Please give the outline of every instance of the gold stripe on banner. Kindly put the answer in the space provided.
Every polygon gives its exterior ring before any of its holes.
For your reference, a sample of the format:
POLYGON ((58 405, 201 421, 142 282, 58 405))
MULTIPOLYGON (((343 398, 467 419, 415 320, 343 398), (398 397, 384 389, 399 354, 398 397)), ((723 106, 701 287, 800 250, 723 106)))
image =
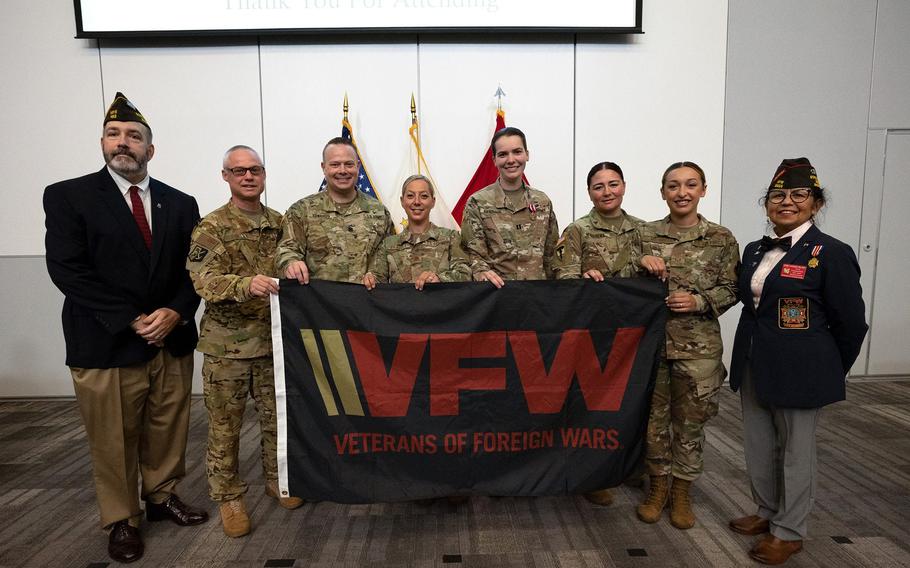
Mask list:
POLYGON ((313 330, 309 329, 301 329, 301 334, 307 355, 310 361, 313 370, 317 385, 324 402, 328 416, 337 416, 339 413, 327 378, 325 374, 324 369, 318 347, 313 330))
POLYGON ((354 380, 352 371, 340 330, 321 330, 320 334, 325 347, 334 382, 346 414, 348 415, 361 416, 365 415, 354 380))

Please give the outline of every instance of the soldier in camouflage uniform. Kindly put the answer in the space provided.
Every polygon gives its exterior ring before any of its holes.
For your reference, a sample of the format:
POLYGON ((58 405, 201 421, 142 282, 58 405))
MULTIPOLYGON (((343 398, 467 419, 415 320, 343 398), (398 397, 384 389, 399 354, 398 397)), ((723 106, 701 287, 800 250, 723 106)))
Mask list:
POLYGON ((219 503, 224 531, 228 536, 237 537, 250 533, 250 522, 242 498, 248 487, 239 476, 239 441, 247 395, 253 398, 260 424, 262 464, 267 494, 278 499, 284 508, 297 508, 303 503, 299 498, 279 495, 278 486, 276 409, 271 340, 269 294, 277 292, 273 257, 280 234, 281 214, 260 204, 259 198, 265 187, 265 170, 258 154, 247 146, 234 146, 225 154, 222 173, 231 190, 231 201, 204 217, 193 232, 187 266, 196 291, 205 301, 205 311, 200 324, 200 339, 197 349, 205 355, 202 371, 205 403, 210 415, 206 469, 211 499, 219 503))
POLYGON ((621 207, 625 184, 621 168, 613 162, 601 162, 590 170, 587 177, 588 192, 594 206, 588 214, 578 219, 566 228, 557 244, 553 265, 556 279, 589 278, 602 282, 605 278, 637 276, 641 270, 638 261, 640 254, 640 238, 636 229, 643 221, 626 213, 621 207))
POLYGON ((643 255, 640 264, 651 273, 669 281, 668 313, 665 350, 657 374, 647 433, 647 464, 651 481, 648 498, 636 509, 640 519, 651 524, 658 520, 669 496, 671 504, 671 524, 685 530, 695 524, 689 497, 690 484, 703 471, 703 426, 718 410, 718 392, 726 373, 721 361, 722 347, 718 317, 736 302, 736 279, 739 263, 739 246, 729 230, 706 220, 697 213, 697 205, 706 188, 704 174, 700 167, 690 161, 670 165, 663 177, 661 191, 671 214, 662 220, 644 224, 640 227, 643 255))
POLYGON ((378 282, 405 283, 414 283, 417 289, 421 290, 426 282, 448 282, 471 281, 471 274, 469 262, 461 247, 460 232, 450 229, 438 227, 428 220, 435 201, 435 190, 431 181, 423 175, 413 175, 406 179, 402 187, 401 204, 408 217, 407 227, 401 234, 386 237, 369 261, 369 271, 363 278, 364 285, 372 290, 378 282))
MULTIPOLYGON (((601 283, 606 278, 638 276, 643 271, 638 263, 640 255, 640 240, 637 228, 643 221, 627 214, 621 207, 626 185, 621 168, 613 162, 601 162, 592 167, 587 176, 587 187, 589 196, 594 206, 589 213, 569 225, 564 231, 557 244, 553 261, 554 272, 557 279, 589 278, 601 283)), ((584 494, 587 500, 598 505, 607 506, 613 503, 612 493, 607 487, 584 494)), ((642 478, 640 463, 636 471, 629 478, 642 478)))
POLYGON ((500 174, 496 182, 472 195, 465 207, 462 224, 462 245, 470 260, 474 280, 489 281, 498 288, 507 280, 528 280, 553 278, 551 262, 558 236, 557 222, 550 199, 541 191, 531 188, 524 183, 523 174, 529 156, 525 136, 518 128, 508 127, 495 132, 491 144, 492 158, 500 174))
POLYGON ((326 280, 360 283, 368 268, 369 257, 375 253, 384 237, 395 234, 390 214, 381 203, 357 190, 359 163, 355 150, 350 142, 341 138, 329 140, 324 149, 322 166, 327 184, 326 190, 306 197, 296 202, 286 211, 282 224, 283 237, 279 243, 275 260, 278 272, 288 278, 295 278, 302 284, 308 284, 311 277, 326 280))

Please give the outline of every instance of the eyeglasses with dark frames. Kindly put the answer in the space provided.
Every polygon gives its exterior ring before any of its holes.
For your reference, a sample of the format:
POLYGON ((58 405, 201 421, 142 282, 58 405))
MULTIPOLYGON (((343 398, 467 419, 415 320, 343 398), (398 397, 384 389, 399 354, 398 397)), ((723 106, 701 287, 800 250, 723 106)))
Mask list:
POLYGON ((236 177, 241 177, 245 176, 248 171, 254 176, 258 176, 262 175, 265 171, 265 167, 256 165, 251 167, 240 167, 226 168, 226 170, 236 177))
POLYGON ((797 189, 783 190, 772 190, 767 193, 767 201, 774 204, 779 204, 783 202, 788 194, 792 203, 801 203, 806 201, 812 193, 810 189, 806 188, 795 188, 797 189))

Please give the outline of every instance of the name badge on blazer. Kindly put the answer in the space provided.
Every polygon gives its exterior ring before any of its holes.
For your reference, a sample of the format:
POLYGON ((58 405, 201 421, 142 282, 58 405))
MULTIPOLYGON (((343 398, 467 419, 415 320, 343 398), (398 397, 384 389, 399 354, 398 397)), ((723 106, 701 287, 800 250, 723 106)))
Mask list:
POLYGON ((784 298, 779 298, 778 313, 778 324, 780 329, 809 329, 809 314, 808 301, 806 297, 786 297, 784 298))
POLYGON ((804 279, 807 271, 807 267, 800 265, 784 264, 781 270, 780 276, 787 278, 800 279, 804 279))

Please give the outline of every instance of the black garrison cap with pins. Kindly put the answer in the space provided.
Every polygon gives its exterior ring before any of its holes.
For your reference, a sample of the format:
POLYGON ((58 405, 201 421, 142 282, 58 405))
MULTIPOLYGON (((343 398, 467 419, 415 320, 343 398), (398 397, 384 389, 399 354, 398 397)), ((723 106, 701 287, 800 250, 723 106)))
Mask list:
POLYGON ((778 167, 774 176, 769 185, 769 189, 784 189, 801 188, 820 189, 820 183, 815 169, 806 157, 791 159, 784 159, 778 167))
POLYGON ((128 100, 121 92, 117 92, 115 97, 106 113, 103 125, 111 121, 132 122, 138 122, 144 125, 151 131, 151 128, 146 119, 140 112, 133 103, 128 100))

